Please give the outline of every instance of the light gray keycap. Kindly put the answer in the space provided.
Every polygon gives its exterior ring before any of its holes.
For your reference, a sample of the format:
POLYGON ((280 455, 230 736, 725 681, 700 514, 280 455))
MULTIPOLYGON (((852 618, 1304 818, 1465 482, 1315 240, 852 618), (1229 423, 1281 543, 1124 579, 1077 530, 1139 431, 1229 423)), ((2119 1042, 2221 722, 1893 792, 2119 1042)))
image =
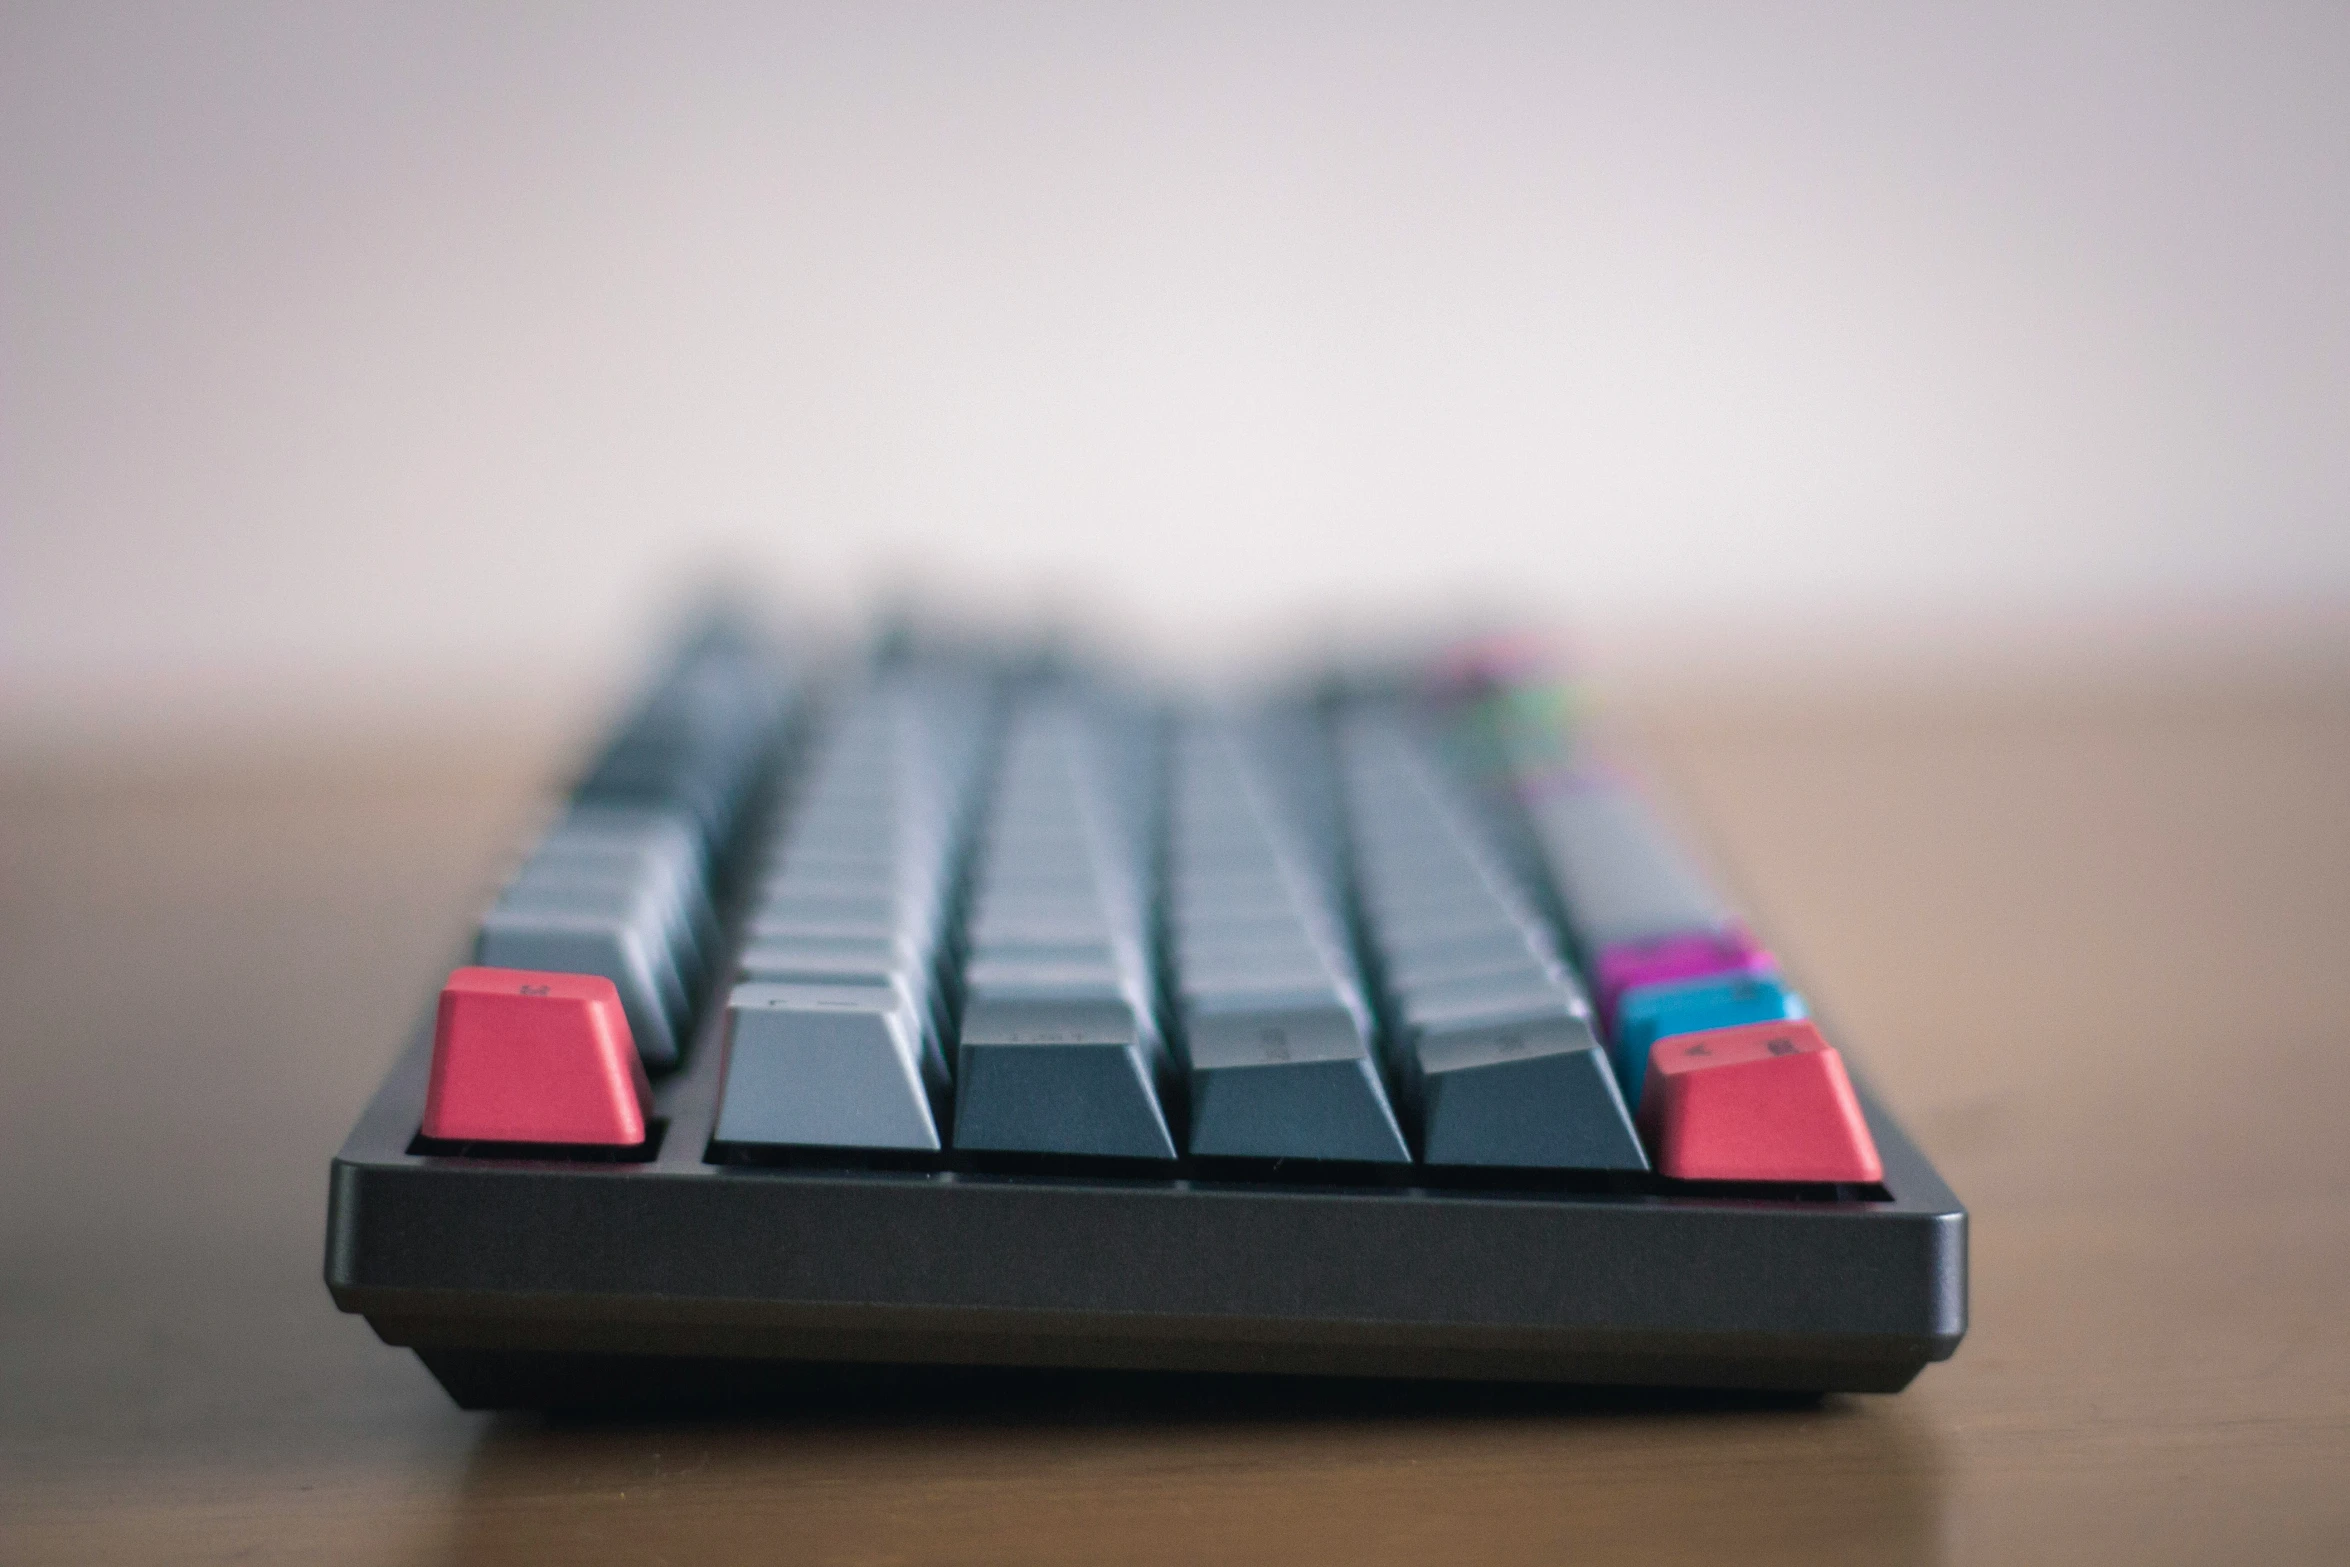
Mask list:
POLYGON ((969 983, 964 991, 967 1017, 969 1009, 983 1003, 1092 1003, 1127 1006, 1147 1000, 1147 994, 1128 981, 1093 978, 1052 980, 1011 978, 969 983))
POLYGON ((750 1144, 934 1151, 941 1146, 933 1113, 934 1083, 924 1069, 920 1024, 899 994, 881 987, 811 986, 739 984, 729 996, 726 1024, 727 1059, 715 1136, 719 1141, 750 1144))
POLYGON ((1190 1153, 1206 1156, 1408 1162, 1410 1155, 1381 1080, 1361 1017, 1335 998, 1316 1004, 1253 1008, 1186 1010, 1191 1110, 1190 1153))
POLYGON ((1674 932, 1719 928, 1731 917, 1702 875, 1652 819, 1645 805, 1626 790, 1597 785, 1554 793, 1536 801, 1532 811, 1536 831, 1557 874, 1573 923, 1585 944, 1596 947, 1674 932))
POLYGON ((747 943, 738 956, 737 967, 748 967, 758 963, 825 962, 855 963, 891 967, 905 963, 911 957, 904 942, 884 937, 856 938, 795 937, 747 943))
POLYGON ((1051 944, 1078 944, 1109 939, 1112 922, 1097 910, 1074 910, 1063 913, 1018 912, 999 915, 982 910, 970 923, 967 935, 974 946, 1022 943, 1051 944))
POLYGON ((682 1030, 690 1012, 690 996, 677 945, 684 930, 655 889, 639 884, 614 880, 551 876, 514 882, 503 893, 494 908, 509 915, 555 914, 618 918, 627 921, 640 936, 660 1002, 673 1027, 682 1030))
POLYGON ((748 936, 758 943, 806 940, 894 941, 912 951, 928 950, 927 930, 910 930, 891 919, 825 918, 786 915, 751 919, 748 936))
POLYGON ((784 921, 793 920, 897 923, 907 913, 904 902, 886 891, 854 893, 805 894, 789 892, 762 897, 753 912, 754 920, 784 921))
POLYGON ((706 880, 705 842, 692 814, 656 807, 583 803, 574 805, 548 830, 541 847, 559 843, 622 842, 645 845, 684 866, 697 884, 706 880))
POLYGON ((519 874, 502 892, 496 906, 509 911, 543 910, 620 914, 642 921, 651 939, 657 977, 672 1020, 682 1024, 689 1010, 691 989, 701 976, 700 955, 690 916, 663 885, 613 867, 577 866, 560 861, 519 874))
POLYGON ((1483 938, 1415 950, 1382 953, 1382 974, 1391 987, 1402 990, 1418 985, 1519 970, 1530 965, 1561 974, 1569 972, 1544 933, 1530 930, 1495 938, 1483 938))
POLYGON ((516 874, 515 882, 580 873, 622 876, 654 886, 684 928, 678 945, 696 967, 718 948, 720 933, 707 889, 698 872, 698 862, 683 860, 650 841, 568 840, 558 836, 543 840, 516 874))
POLYGON ((1107 938, 1076 941, 1035 941, 1014 938, 986 940, 975 939, 970 943, 969 960, 973 965, 986 961, 1098 963, 1104 964, 1116 962, 1120 955, 1118 946, 1107 938))
POLYGON ((1311 1011, 1335 1006, 1354 1018, 1358 1028, 1368 1036, 1374 1022, 1365 996, 1351 981, 1335 978, 1325 972, 1257 976, 1248 984, 1217 988, 1185 987, 1177 1003, 1189 1033, 1203 1020, 1230 1015, 1295 1010, 1311 1011))
POLYGON ((1115 961, 1042 961, 1030 959, 985 958, 972 960, 964 970, 965 985, 973 991, 1028 989, 1053 992, 1089 987, 1117 992, 1125 976, 1115 961))
POLYGON ((1378 933, 1382 948, 1414 952, 1455 942, 1505 939, 1523 932, 1527 921, 1497 903, 1489 902, 1477 907, 1458 907, 1399 914, 1374 914, 1371 922, 1378 933))
POLYGON ((1400 993, 1397 1009, 1409 1027, 1426 1027, 1442 1021, 1484 1020, 1498 1022, 1513 1018, 1541 1016, 1554 1012, 1569 1016, 1589 1016, 1589 1005, 1580 990, 1555 973, 1531 967, 1504 975, 1471 977, 1416 986, 1400 993))
POLYGON ((1172 1159, 1177 1153, 1157 1094, 1162 1058, 1128 1002, 1116 999, 998 999, 982 996, 966 1007, 958 1049, 954 1138, 957 1148, 1146 1159, 1172 1159))
POLYGON ((1419 1104, 1424 1161, 1432 1165, 1474 1165, 1605 1170, 1639 1170, 1649 1168, 1604 1051, 1584 1018, 1554 1015, 1536 1020, 1496 1023, 1457 1023, 1416 1032, 1406 1049, 1405 1078, 1419 1104))
POLYGON ((493 909, 483 920, 476 938, 475 961, 484 966, 551 972, 597 974, 611 980, 618 990, 638 1052, 649 1067, 673 1066, 680 1054, 679 1038, 664 1001, 652 941, 636 923, 623 916, 493 909))
POLYGON ((737 960, 737 983, 836 986, 881 986, 894 990, 924 1024, 926 1039, 935 1042, 937 1030, 926 973, 896 953, 878 957, 867 954, 845 956, 811 952, 780 944, 747 948, 737 960))

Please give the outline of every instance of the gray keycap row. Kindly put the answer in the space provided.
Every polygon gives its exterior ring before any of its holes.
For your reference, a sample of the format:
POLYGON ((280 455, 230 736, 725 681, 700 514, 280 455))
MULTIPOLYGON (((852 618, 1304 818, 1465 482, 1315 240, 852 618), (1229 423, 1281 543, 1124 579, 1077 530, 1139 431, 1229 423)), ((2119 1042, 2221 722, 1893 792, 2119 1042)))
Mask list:
POLYGON ((1341 724, 1335 760, 1321 722, 1302 710, 1182 721, 1159 744, 1147 719, 1060 687, 1033 691, 1012 711, 990 780, 982 778, 988 696, 977 682, 878 687, 847 711, 813 767, 751 914, 729 1013, 731 1051, 717 1134, 729 1143, 1076 1155, 1408 1162, 1407 1125, 1418 1128, 1428 1163, 1637 1169, 1644 1164, 1576 980, 1544 915, 1508 871, 1458 787, 1400 713, 1372 713, 1341 724), (1356 964, 1354 913, 1370 940, 1370 975, 1356 964), (969 858, 968 900, 958 911, 958 868, 969 858))
POLYGON ((640 1056, 654 1069, 675 1065, 691 1032, 693 1009, 721 949, 709 878, 715 833, 727 832, 787 714, 791 689, 769 661, 743 649, 716 649, 690 661, 643 703, 575 796, 571 808, 542 837, 479 923, 474 960, 484 966, 603 975, 617 987, 640 1056))
POLYGON ((716 1135, 723 1142, 920 1150, 939 1149, 948 1082, 942 978, 956 959, 950 939, 962 862, 989 737, 993 697, 987 677, 973 669, 911 668, 880 675, 848 700, 811 764, 802 793, 790 801, 750 911, 728 1006, 728 1062, 716 1135))
POLYGON ((1079 693, 1049 688, 1024 701, 1011 726, 980 845, 967 933, 956 1071, 955 1145, 985 1150, 1166 1159, 1177 1153, 1159 1095, 1172 1070, 1156 1019, 1150 920, 1153 869, 1149 840, 1152 735, 1147 726, 1079 693))
POLYGON ((1408 1107, 1420 1120, 1424 1159, 1431 1163, 1640 1170, 1647 1164, 1593 1026, 1587 997, 1559 949, 1549 921, 1514 878, 1478 818, 1403 713, 1370 707, 1350 715, 1340 730, 1341 771, 1354 834, 1356 885, 1389 1030, 1387 1050, 1408 1107))
POLYGON ((1408 1162, 1410 1155, 1385 1087, 1337 887, 1296 790, 1301 763, 1312 766, 1310 718, 1300 714, 1274 725, 1203 719, 1181 725, 1174 746, 1166 936, 1188 1074, 1192 1154, 1215 1156, 1408 1162))
POLYGON ((1718 929, 1733 922, 1733 915, 1717 896, 1708 880, 1665 834, 1636 795, 1625 789, 1596 786, 1552 791, 1530 801, 1529 811, 1574 919, 1578 937, 1592 949, 1679 932, 1718 929))
POLYGON ((696 828, 706 857, 715 859, 732 839, 744 805, 757 782, 795 696, 795 688, 770 657, 756 649, 720 640, 705 644, 644 699, 573 792, 578 802, 655 808, 682 814, 696 828))

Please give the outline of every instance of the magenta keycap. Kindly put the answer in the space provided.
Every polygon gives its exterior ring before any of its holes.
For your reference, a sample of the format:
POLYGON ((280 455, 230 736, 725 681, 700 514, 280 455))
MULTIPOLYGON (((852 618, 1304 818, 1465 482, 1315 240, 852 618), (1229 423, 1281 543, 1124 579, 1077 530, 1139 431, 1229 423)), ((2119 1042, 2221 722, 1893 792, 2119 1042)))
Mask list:
POLYGON ((1639 986, 1739 973, 1774 974, 1775 962, 1742 927, 1732 925, 1712 930, 1678 933, 1611 945, 1598 951, 1593 974, 1602 1015, 1612 1029, 1617 1000, 1626 990, 1639 986))

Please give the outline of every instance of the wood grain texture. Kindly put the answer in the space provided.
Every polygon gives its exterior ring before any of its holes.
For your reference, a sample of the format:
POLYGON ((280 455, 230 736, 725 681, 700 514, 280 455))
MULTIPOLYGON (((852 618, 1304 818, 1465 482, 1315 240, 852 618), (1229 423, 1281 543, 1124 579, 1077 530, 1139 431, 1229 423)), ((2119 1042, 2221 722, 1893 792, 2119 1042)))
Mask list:
POLYGON ((2350 1542, 2350 890, 2350 681, 2220 689, 2169 686, 1650 706, 1624 715, 1644 763, 1695 824, 1975 1214, 1972 1336, 1904 1395, 1787 1409, 1573 1394, 1067 1379, 986 1394, 919 1389, 731 1422, 562 1424, 457 1413, 416 1364, 333 1311, 318 1280, 326 1162, 531 811, 545 748, 444 738, 368 753, 25 762, 0 777, 0 976, 7 1030, 0 1126, 0 1562, 1123 1562, 2345 1560, 2350 1542))

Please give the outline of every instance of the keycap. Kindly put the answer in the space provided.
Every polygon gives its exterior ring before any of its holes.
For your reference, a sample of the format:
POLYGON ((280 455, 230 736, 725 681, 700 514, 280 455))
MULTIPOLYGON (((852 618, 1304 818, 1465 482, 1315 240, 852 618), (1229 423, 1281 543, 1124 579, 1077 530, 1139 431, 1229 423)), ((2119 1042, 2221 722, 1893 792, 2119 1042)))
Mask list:
POLYGON ((1807 1016, 1804 1002, 1795 992, 1768 975, 1736 974, 1636 987, 1624 992, 1617 1003, 1612 1036, 1612 1056, 1628 1101, 1636 1111, 1651 1046, 1660 1038, 1755 1023, 1792 1020, 1807 1016))
POLYGON ((1598 948, 1593 957, 1592 977, 1603 1018, 1612 1021, 1622 995, 1637 987, 1718 976, 1747 975, 1768 976, 1776 971, 1775 960, 1740 926, 1733 922, 1709 930, 1672 933, 1598 948))
POLYGON ((557 830, 541 840, 514 878, 515 884, 536 879, 575 876, 620 878, 649 886, 680 927, 678 945, 698 958, 716 949, 721 938, 706 886, 694 861, 682 859, 655 841, 584 837, 557 830))
POLYGON ((688 813, 655 805, 639 806, 575 801, 549 829, 541 845, 563 844, 643 846, 662 859, 675 862, 683 873, 700 885, 707 872, 706 849, 688 813))
POLYGON ((968 986, 1050 990, 1074 987, 1106 987, 1114 990, 1129 977, 1115 953, 1099 959, 1059 959, 1028 957, 974 956, 963 971, 968 986))
POLYGON ((1381 977, 1399 994, 1421 986, 1501 977, 1532 971, 1564 978, 1569 972, 1563 960, 1543 942, 1526 932, 1499 939, 1462 945, 1433 954, 1408 950, 1396 952, 1381 945, 1381 977))
POLYGON ((1422 1116, 1424 1160, 1430 1164, 1605 1170, 1643 1170, 1649 1166, 1605 1055, 1585 1019, 1563 1013, 1498 1023, 1456 1022, 1414 1032, 1408 1050, 1408 1072, 1422 1116))
POLYGON ((1589 1008, 1578 987, 1557 974, 1529 966, 1522 970, 1433 983, 1401 990, 1395 1007, 1408 1026, 1427 1027, 1441 1021, 1502 1020, 1517 1016, 1541 1016, 1556 1012, 1565 1016, 1588 1017, 1589 1008))
POLYGON ((1177 1152, 1157 1095, 1162 1058, 1138 1023, 1134 1007, 1122 1000, 1059 998, 1026 1000, 981 998, 965 1010, 958 1050, 954 1145, 970 1149, 1171 1160, 1177 1152))
POLYGON ((467 966, 452 972, 439 998, 422 1134, 439 1140, 636 1147, 646 1142, 651 1093, 616 987, 602 976, 467 966))
POLYGON ((1514 926, 1495 930, 1477 930, 1419 941, 1398 940, 1387 928, 1380 928, 1376 946, 1383 975, 1398 986, 1422 979, 1481 972, 1494 967, 1518 967, 1531 956, 1538 961, 1556 959, 1555 947, 1547 938, 1530 929, 1514 926))
POLYGON ((1882 1180, 1882 1163, 1840 1055, 1808 1020, 1793 1020, 1715 1030, 1659 1040, 1650 1052, 1638 1123, 1658 1172, 1675 1178, 1747 1181, 1873 1183, 1882 1180))
POLYGON ((1364 886, 1362 909, 1394 1039, 1391 1045, 1410 1112, 1417 1116, 1424 1160, 1430 1164, 1636 1170, 1647 1165, 1612 1070, 1590 1026, 1588 1002, 1557 950, 1556 939, 1512 879, 1474 814, 1406 718, 1391 708, 1356 712, 1341 731, 1341 775, 1351 803, 1364 886))
POLYGON ((659 1001, 673 1028, 682 1026, 691 1008, 680 945, 690 939, 687 927, 657 888, 632 879, 553 873, 516 879, 502 892, 493 912, 518 918, 540 915, 609 918, 623 921, 641 940, 659 1001))
POLYGON ((1360 1017, 1334 997, 1319 1004, 1197 1012, 1190 1017, 1187 1032, 1191 1118, 1189 1149, 1195 1155, 1269 1159, 1288 1158, 1408 1163, 1411 1155, 1389 1102, 1360 1017))
POLYGON ((1633 791, 1597 780, 1586 786, 1544 792, 1529 804, 1530 815, 1587 951, 1671 933, 1708 930, 1727 925, 1731 916, 1704 877, 1672 841, 1633 791))
POLYGON ((805 938, 750 942, 736 955, 737 978, 753 977, 769 970, 781 971, 806 966, 827 966, 860 972, 889 973, 906 969, 913 960, 907 946, 893 938, 805 938))
POLYGON ((648 1066, 661 1067, 677 1063, 681 1043, 666 1000, 658 933, 622 914, 493 908, 483 919, 476 938, 475 959, 479 966, 549 972, 599 975, 616 986, 638 1051, 648 1066))
POLYGON ((884 962, 798 953, 786 946, 749 947, 737 960, 735 982, 822 986, 881 987, 894 991, 923 1025, 926 1049, 936 1049, 937 1025, 929 979, 900 957, 884 962))
POLYGON ((768 660, 745 651, 712 648, 689 659, 643 700, 575 789, 574 800, 587 804, 677 811, 691 822, 705 857, 732 839, 736 818, 787 711, 791 690, 768 660))
POLYGON ((1168 1064, 1152 1008, 1156 993, 1146 935, 1152 876, 1131 833, 1121 828, 1121 781, 1139 764, 1126 750, 1156 743, 1149 728, 1123 723, 1098 694, 1048 686, 1021 703, 1007 734, 1005 760, 978 849, 969 950, 962 972, 964 1003, 956 1060, 955 1146, 997 1152, 1167 1159, 1177 1152, 1158 1095, 1168 1064))
POLYGON ((938 1086, 924 1072, 920 1022, 901 996, 882 986, 807 986, 757 983, 737 984, 728 998, 725 1031, 726 1056, 715 1139, 727 1143, 931 1151, 941 1147, 931 1100, 938 1086))

